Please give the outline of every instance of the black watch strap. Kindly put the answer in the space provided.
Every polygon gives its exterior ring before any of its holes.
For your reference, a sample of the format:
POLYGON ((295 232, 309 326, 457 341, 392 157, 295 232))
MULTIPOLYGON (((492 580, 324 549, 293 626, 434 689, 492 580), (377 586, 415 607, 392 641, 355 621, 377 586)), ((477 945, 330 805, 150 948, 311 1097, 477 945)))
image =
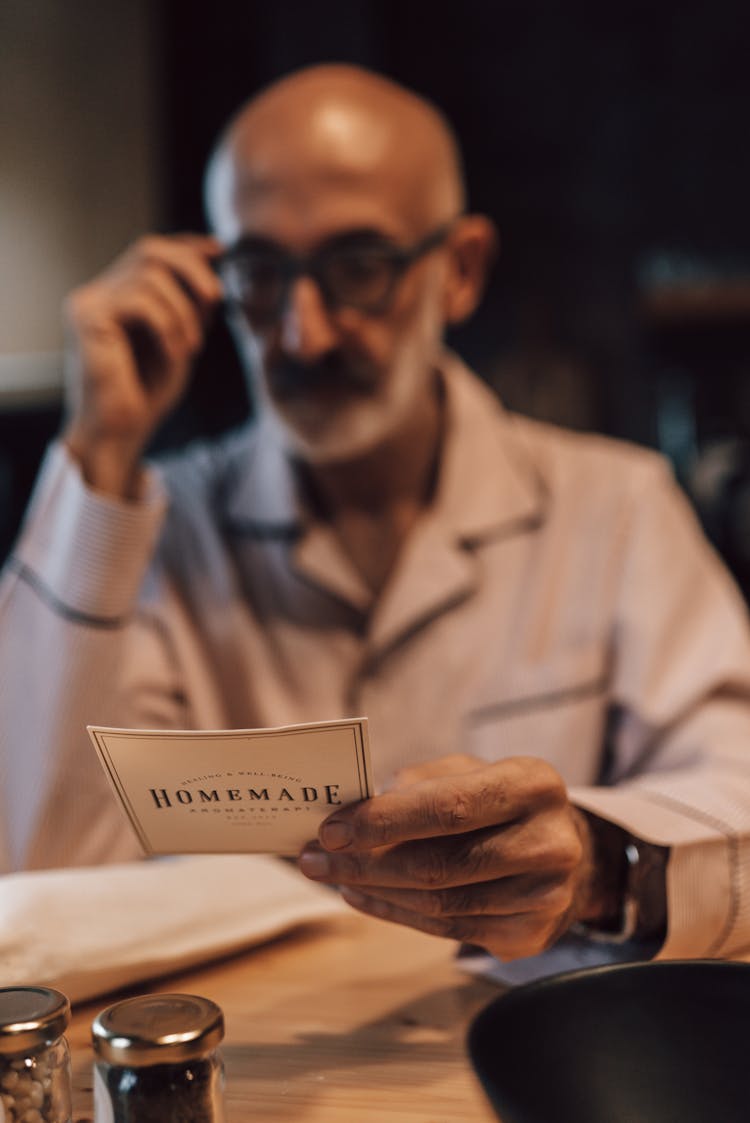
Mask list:
POLYGON ((605 923, 585 921, 575 925, 576 930, 590 939, 614 944, 643 940, 664 942, 667 927, 666 871, 670 848, 649 843, 622 831, 621 887, 618 914, 605 923))

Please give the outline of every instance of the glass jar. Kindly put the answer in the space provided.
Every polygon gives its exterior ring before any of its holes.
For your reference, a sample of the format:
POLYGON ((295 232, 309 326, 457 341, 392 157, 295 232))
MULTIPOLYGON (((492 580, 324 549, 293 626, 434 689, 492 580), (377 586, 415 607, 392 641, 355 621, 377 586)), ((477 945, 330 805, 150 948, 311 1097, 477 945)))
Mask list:
POLYGON ((92 1038, 96 1056, 94 1078, 95 1123, 224 1123, 223 1091, 224 1069, 218 1046, 224 1035, 224 1021, 221 1009, 207 998, 181 994, 153 994, 127 999, 110 1006, 98 1015, 92 1024, 92 1038))
POLYGON ((71 1123, 72 1109, 70 1056, 64 1034, 70 1019, 70 1005, 65 995, 51 988, 25 986, 0 988, 0 1123, 71 1123))

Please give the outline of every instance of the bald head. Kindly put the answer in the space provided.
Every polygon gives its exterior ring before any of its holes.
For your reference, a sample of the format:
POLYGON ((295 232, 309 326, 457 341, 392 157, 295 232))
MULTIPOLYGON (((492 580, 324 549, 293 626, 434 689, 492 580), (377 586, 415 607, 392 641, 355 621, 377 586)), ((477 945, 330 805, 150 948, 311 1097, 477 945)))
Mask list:
POLYGON ((327 196, 334 210, 337 193, 347 191, 349 200, 359 196, 365 221, 366 197, 393 205, 394 236, 413 236, 455 216, 464 208, 464 191, 458 147, 449 126, 437 110, 415 94, 382 77, 356 67, 340 65, 321 65, 302 70, 278 81, 248 103, 232 119, 219 140, 207 168, 206 205, 210 221, 221 237, 231 240, 243 231, 254 213, 267 213, 272 200, 284 199, 303 223, 313 199, 318 209, 327 196))

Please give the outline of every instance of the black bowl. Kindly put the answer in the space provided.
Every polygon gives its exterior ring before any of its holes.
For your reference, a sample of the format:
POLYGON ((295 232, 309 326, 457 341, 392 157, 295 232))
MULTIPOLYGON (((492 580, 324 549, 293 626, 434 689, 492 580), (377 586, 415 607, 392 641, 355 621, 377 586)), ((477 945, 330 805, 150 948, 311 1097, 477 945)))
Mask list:
POLYGON ((468 1038, 469 1054, 480 1080, 502 1123, 750 1123, 750 964, 703 960, 625 964, 568 973, 520 987, 493 1000, 474 1020, 468 1038))

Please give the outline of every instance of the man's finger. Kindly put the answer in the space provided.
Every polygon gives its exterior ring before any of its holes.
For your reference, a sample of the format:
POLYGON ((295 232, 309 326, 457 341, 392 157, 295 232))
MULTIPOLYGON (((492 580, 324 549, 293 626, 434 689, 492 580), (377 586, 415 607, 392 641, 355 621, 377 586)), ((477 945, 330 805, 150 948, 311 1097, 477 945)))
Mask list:
POLYGON ((428 917, 443 918, 469 916, 508 916, 523 913, 542 913, 558 915, 567 911, 571 902, 571 888, 566 878, 531 878, 524 876, 515 876, 481 883, 440 890, 417 890, 370 886, 365 889, 345 885, 340 887, 344 896, 357 893, 381 900, 402 909, 428 917))
POLYGON ((565 801, 565 789, 554 769, 540 761, 517 757, 461 774, 425 780, 406 788, 387 792, 336 812, 321 825, 319 835, 320 844, 327 850, 366 850, 405 841, 467 833, 487 827, 510 823, 543 806, 565 801))
POLYGON ((541 953, 553 940, 555 930, 543 913, 521 913, 498 917, 468 916, 441 918, 428 916, 347 887, 342 890, 342 897, 358 911, 431 934, 483 947, 502 960, 511 960, 541 953))
POLYGON ((169 269, 190 296, 205 311, 223 298, 223 287, 210 262, 218 253, 216 240, 197 236, 191 241, 149 234, 139 239, 114 266, 112 275, 135 268, 154 267, 169 269))
POLYGON ((300 870, 313 880, 364 887, 383 886, 398 889, 436 890, 455 888, 522 874, 532 877, 553 877, 570 873, 579 861, 581 850, 577 834, 572 830, 547 830, 542 815, 509 824, 502 828, 490 828, 468 835, 446 836, 407 842, 374 850, 354 849, 330 852, 315 844, 308 845, 299 857, 300 870))

